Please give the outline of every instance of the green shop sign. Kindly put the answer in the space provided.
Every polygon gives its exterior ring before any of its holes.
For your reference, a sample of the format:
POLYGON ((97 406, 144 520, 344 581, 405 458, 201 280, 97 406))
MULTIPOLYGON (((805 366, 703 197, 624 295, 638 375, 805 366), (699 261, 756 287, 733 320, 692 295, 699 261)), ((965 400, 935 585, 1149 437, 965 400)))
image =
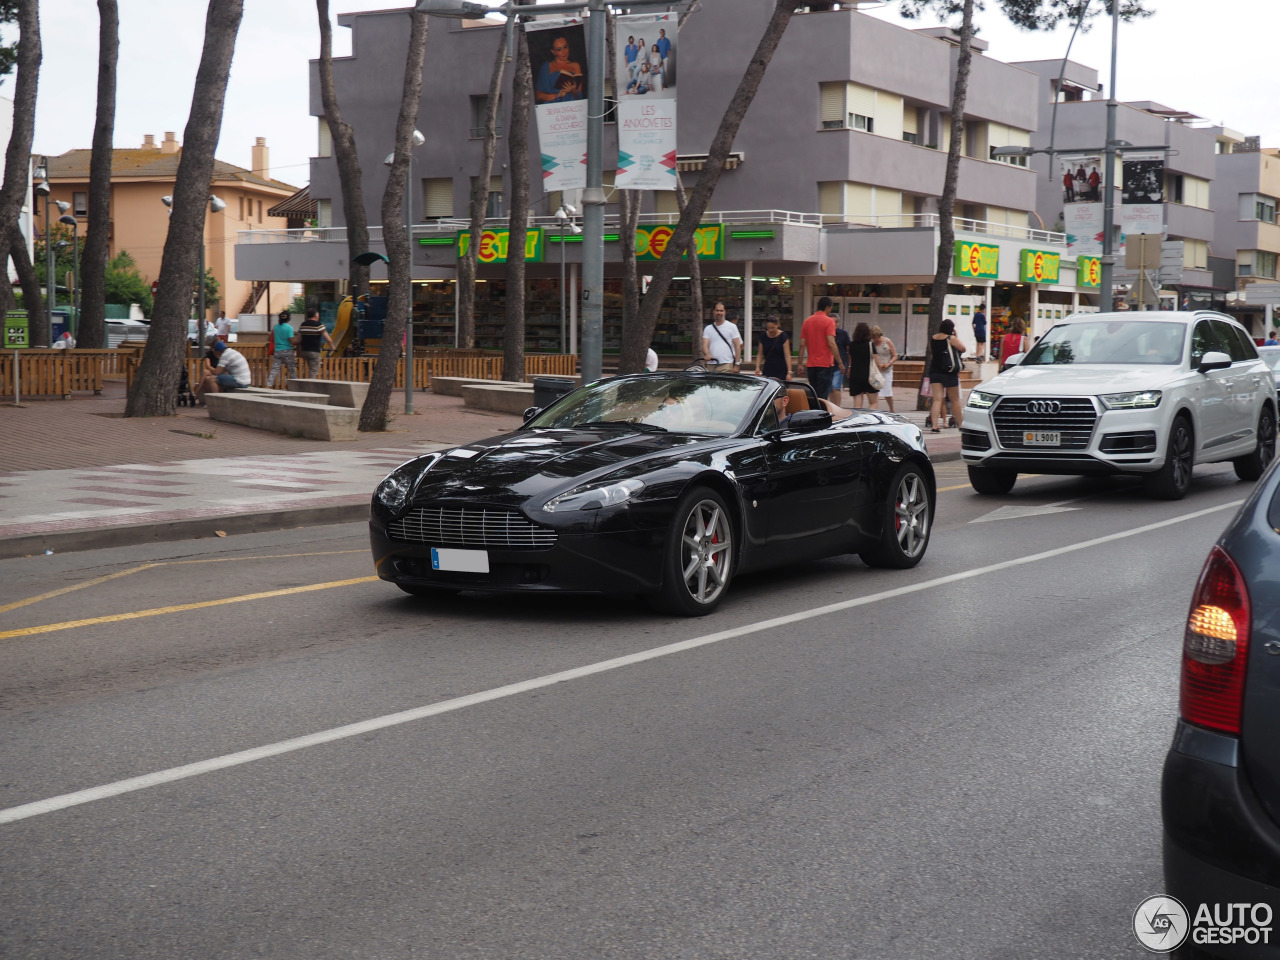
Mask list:
MULTIPOLYGON (((670 225, 659 225, 651 227, 638 227, 636 231, 636 259, 642 261, 660 260, 675 231, 675 227, 670 225)), ((702 224, 695 230, 693 244, 699 259, 714 260, 723 260, 725 235, 723 224, 702 224)), ((683 258, 687 259, 687 252, 683 258)))
POLYGON ((1101 258, 1094 256, 1079 256, 1077 260, 1077 286, 1099 287, 1101 280, 1101 258))
MULTIPOLYGON (((480 236, 477 258, 479 263, 485 264, 506 263, 510 238, 510 230, 485 229, 480 236)), ((544 261, 545 249, 545 233, 541 227, 527 231, 525 258, 527 262, 539 263, 544 261)), ((462 231, 457 234, 456 246, 459 260, 465 255, 469 247, 470 231, 462 231)))
POLYGON ((955 259, 953 276, 979 279, 998 279, 1000 247, 962 240, 955 242, 955 259))
POLYGON ((1025 249, 1020 253, 1020 280, 1025 283, 1057 283, 1059 279, 1060 253, 1025 249))

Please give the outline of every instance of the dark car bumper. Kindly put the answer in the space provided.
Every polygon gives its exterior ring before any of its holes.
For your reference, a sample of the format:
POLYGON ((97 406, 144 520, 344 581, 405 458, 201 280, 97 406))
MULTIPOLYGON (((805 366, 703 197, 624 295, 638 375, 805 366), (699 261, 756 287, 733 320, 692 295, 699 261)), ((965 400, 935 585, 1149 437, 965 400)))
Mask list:
POLYGON ((1162 784, 1164 892, 1179 899, 1194 918, 1201 903, 1213 910, 1215 905, 1268 903, 1274 915, 1269 943, 1207 943, 1194 925, 1187 943, 1218 957, 1273 958, 1280 954, 1280 831, 1259 803, 1238 761, 1238 740, 1191 726, 1180 721, 1164 766, 1162 784))
POLYGON ((560 534, 555 545, 547 549, 525 550, 488 549, 490 571, 486 574, 437 571, 432 569, 432 545, 391 540, 382 522, 370 520, 371 549, 379 578, 416 587, 509 592, 648 593, 660 589, 664 536, 654 530, 560 534))

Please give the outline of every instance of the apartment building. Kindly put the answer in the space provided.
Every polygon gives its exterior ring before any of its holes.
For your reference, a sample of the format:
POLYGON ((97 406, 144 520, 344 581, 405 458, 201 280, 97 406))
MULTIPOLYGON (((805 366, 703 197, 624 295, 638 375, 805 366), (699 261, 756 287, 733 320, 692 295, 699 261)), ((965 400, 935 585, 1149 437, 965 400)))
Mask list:
MULTIPOLYGON (((765 311, 780 313, 785 325, 805 315, 818 295, 836 296, 850 318, 874 318, 906 345, 924 347, 919 308, 933 280, 938 243, 937 198, 943 184, 950 129, 949 107, 959 39, 946 29, 912 30, 861 14, 856 3, 814 4, 794 15, 735 141, 733 158, 718 183, 705 220, 725 224, 723 259, 701 263, 709 295, 724 297, 748 319, 765 311), (742 277, 757 278, 749 294, 742 277)), ((956 319, 969 315, 979 302, 1028 317, 1035 303, 1052 304, 1059 315, 1091 300, 1088 288, 1078 286, 1062 235, 1046 229, 1037 214, 1036 177, 1024 162, 992 159, 994 147, 1031 144, 1038 119, 1037 74, 991 59, 977 40, 971 71, 956 209, 957 241, 985 247, 989 270, 952 277, 956 319), (1029 278, 1020 267, 1026 252, 1053 258, 1054 272, 1029 278)), ((428 140, 415 151, 411 195, 415 261, 415 343, 451 343, 448 320, 457 255, 451 239, 462 225, 481 149, 479 125, 501 26, 437 19, 431 25, 418 127, 428 140)), ((747 61, 773 10, 772 0, 707 0, 680 31, 679 168, 691 188, 747 61)), ((351 57, 334 60, 335 80, 345 115, 355 118, 369 223, 378 224, 401 78, 385 66, 402 58, 406 43, 402 9, 347 15, 338 20, 353 31, 351 57)), ((296 244, 240 242, 236 266, 241 277, 312 281, 310 293, 338 297, 345 250, 298 235, 296 244)), ((313 65, 311 109, 318 119, 317 155, 312 162, 310 193, 317 203, 320 235, 344 224, 336 165, 332 157, 313 65)), ((539 310, 557 297, 561 256, 572 277, 582 246, 549 233, 546 259, 529 263, 532 345, 538 340, 539 310)), ((479 278, 487 283, 477 321, 483 346, 498 336, 503 267, 480 265, 479 278)), ((563 198, 542 191, 540 164, 533 162, 529 178, 535 226, 546 226, 563 198)), ((681 314, 679 283, 658 342, 683 350, 691 318, 681 314)), ((495 163, 490 215, 501 218, 510 186, 504 137, 495 163)), ((675 194, 656 191, 643 199, 647 223, 675 216, 675 194)), ((608 194, 617 147, 612 124, 605 124, 605 181, 608 194)), ((605 248, 607 283, 621 275, 616 235, 605 248)), ((617 300, 607 289, 605 341, 616 338, 617 300)), ((501 127, 508 127, 509 73, 501 127)), ((617 206, 610 202, 605 216, 612 225, 617 206)))

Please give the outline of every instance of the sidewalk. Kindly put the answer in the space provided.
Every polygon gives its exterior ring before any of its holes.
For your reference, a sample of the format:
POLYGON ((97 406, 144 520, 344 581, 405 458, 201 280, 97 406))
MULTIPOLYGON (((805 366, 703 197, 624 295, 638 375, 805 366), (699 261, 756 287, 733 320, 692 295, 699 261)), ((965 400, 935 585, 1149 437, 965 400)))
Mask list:
MULTIPOLYGON (((374 486, 395 466, 420 454, 508 431, 520 425, 519 416, 471 410, 458 399, 420 391, 414 395, 415 414, 404 416, 402 391, 393 394, 391 430, 339 443, 294 438, 210 420, 205 408, 181 408, 170 418, 124 419, 124 385, 109 382, 100 397, 78 395, 71 400, 24 400, 21 408, 0 402, 0 559, 150 542, 178 540, 365 519, 374 486)), ((959 459, 959 431, 945 430, 941 435, 925 434, 934 461, 959 459)), ((904 389, 894 398, 899 412, 921 426, 926 414, 915 410, 915 396, 904 389)))

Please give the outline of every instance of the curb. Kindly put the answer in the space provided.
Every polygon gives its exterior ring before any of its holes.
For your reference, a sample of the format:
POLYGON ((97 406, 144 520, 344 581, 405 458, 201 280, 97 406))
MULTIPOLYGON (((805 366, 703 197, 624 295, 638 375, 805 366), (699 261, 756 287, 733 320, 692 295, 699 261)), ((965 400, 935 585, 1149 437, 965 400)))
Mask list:
POLYGON ((261 532, 273 530, 366 521, 369 515, 368 499, 363 497, 359 501, 346 505, 302 508, 229 515, 218 517, 36 534, 0 540, 0 560, 42 555, 48 550, 56 553, 77 552, 106 548, 218 537, 218 530, 227 535, 261 532))

